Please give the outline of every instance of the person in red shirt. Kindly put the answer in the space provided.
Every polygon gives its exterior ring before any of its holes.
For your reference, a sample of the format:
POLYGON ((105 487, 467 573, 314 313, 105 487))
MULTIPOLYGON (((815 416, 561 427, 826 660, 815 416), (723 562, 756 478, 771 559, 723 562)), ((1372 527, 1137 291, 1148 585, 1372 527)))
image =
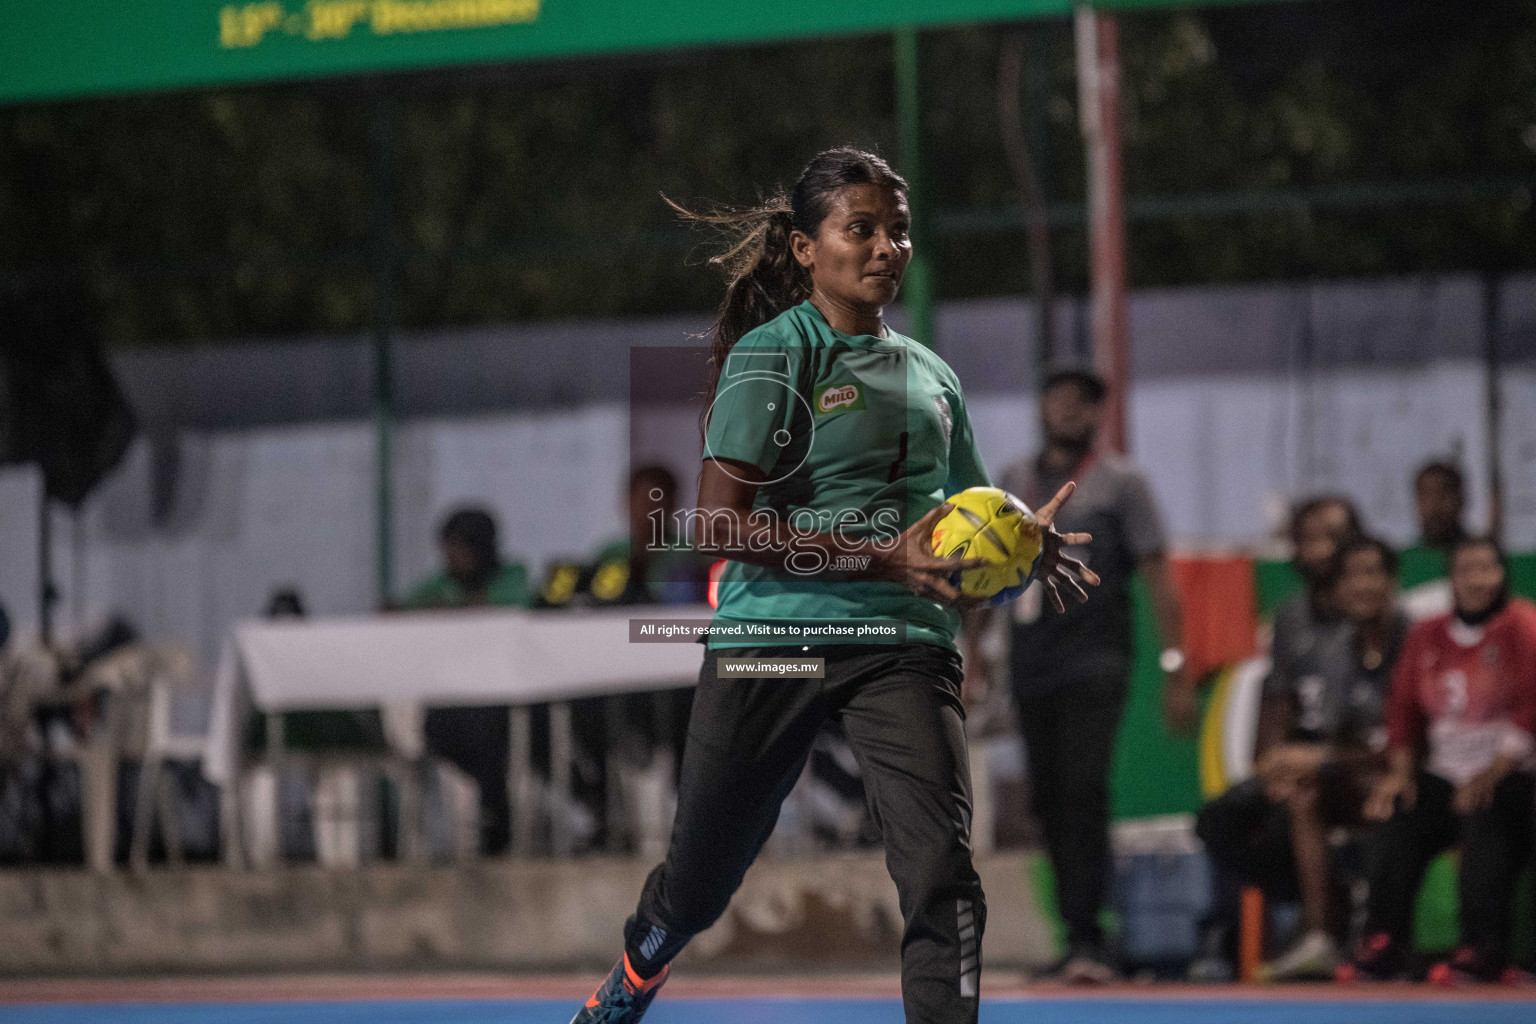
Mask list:
POLYGON ((1411 630, 1396 666, 1386 714, 1390 768, 1373 787, 1364 809, 1367 819, 1383 822, 1369 844, 1368 869, 1370 888, 1366 936, 1353 964, 1341 968, 1341 979, 1393 977, 1403 969, 1415 897, 1429 860, 1459 840, 1462 850, 1459 884, 1461 944, 1452 958, 1431 968, 1431 982, 1494 981, 1507 977, 1514 884, 1530 848, 1536 783, 1529 769, 1536 733, 1536 606, 1509 595, 1506 570, 1497 543, 1484 537, 1457 540, 1449 555, 1454 611, 1422 622, 1411 630))

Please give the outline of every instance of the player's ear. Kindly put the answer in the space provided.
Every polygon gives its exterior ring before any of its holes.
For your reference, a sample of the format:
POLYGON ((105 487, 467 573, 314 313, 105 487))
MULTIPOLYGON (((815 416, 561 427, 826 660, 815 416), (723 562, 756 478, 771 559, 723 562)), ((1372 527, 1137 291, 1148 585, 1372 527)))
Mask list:
POLYGON ((790 246, 793 256, 800 265, 808 269, 814 265, 816 242, 814 238, 802 231, 796 230, 790 234, 790 246))

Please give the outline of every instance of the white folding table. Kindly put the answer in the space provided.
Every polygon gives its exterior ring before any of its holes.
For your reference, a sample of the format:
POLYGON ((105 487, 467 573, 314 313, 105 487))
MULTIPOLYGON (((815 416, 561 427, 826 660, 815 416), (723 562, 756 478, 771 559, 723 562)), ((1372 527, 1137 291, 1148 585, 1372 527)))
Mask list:
MULTIPOLYGON (((530 757, 529 704, 551 702, 551 786, 568 792, 571 757, 570 700, 689 686, 696 682, 703 646, 694 642, 630 643, 630 619, 708 620, 713 612, 706 606, 641 607, 539 611, 488 609, 400 613, 344 618, 238 622, 225 643, 218 668, 203 765, 206 776, 224 789, 225 858, 237 864, 242 857, 238 818, 243 723, 250 708, 268 715, 269 750, 281 757, 281 712, 321 709, 381 709, 393 748, 410 758, 421 754, 421 710, 429 706, 511 705, 511 760, 508 783, 513 811, 514 854, 530 854, 534 804, 530 757), (414 723, 403 730, 388 723, 414 723)), ((570 839, 557 827, 553 844, 558 854, 570 839)))

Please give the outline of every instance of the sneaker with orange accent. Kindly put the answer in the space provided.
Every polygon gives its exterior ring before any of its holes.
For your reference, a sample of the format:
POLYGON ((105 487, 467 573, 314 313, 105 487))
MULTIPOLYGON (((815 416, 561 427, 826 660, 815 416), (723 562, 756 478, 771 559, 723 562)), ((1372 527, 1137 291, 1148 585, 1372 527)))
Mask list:
POLYGON ((1336 982, 1346 983, 1393 980, 1399 976, 1404 966, 1404 958, 1401 950, 1387 933, 1375 933, 1364 938, 1351 961, 1340 965, 1333 971, 1336 982))
POLYGON ((570 1024, 638 1024, 669 974, 670 965, 664 966, 661 971, 650 979, 643 979, 632 969, 626 953, 612 970, 605 980, 572 1019, 570 1024))
POLYGON ((1446 987, 1479 983, 1504 983, 1508 965, 1506 960, 1471 946, 1464 946, 1457 949, 1450 959, 1435 964, 1430 970, 1426 979, 1430 984, 1446 987))

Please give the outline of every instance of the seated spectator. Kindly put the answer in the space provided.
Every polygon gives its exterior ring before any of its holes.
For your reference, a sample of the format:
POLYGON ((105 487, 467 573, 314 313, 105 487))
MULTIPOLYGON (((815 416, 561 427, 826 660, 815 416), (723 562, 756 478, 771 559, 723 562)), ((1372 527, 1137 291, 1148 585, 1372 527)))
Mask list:
POLYGON ((1330 976, 1339 959, 1330 898, 1333 887, 1327 832, 1356 822, 1373 756, 1381 747, 1382 716, 1390 668, 1407 627, 1393 607, 1395 560, 1389 547, 1371 538, 1345 538, 1324 570, 1302 560, 1328 551, 1313 531, 1346 518, 1317 514, 1318 505, 1303 506, 1297 525, 1298 571, 1312 583, 1308 594, 1277 616, 1270 678, 1266 681, 1254 778, 1236 786, 1201 810, 1196 826, 1217 871, 1218 899, 1211 942, 1210 957, 1231 956, 1238 890, 1243 884, 1261 887, 1272 899, 1301 901, 1305 931, 1299 943, 1269 966, 1276 980, 1330 976))
POLYGON ((1367 933, 1352 965, 1341 971, 1341 977, 1391 978, 1404 968, 1416 896, 1429 860, 1457 842, 1461 843, 1459 945, 1453 957, 1431 969, 1430 980, 1441 983, 1501 980, 1507 972, 1515 881, 1529 855, 1536 782, 1526 768, 1536 729, 1536 606, 1509 595, 1506 569, 1495 541, 1463 538, 1452 547, 1450 563, 1454 611, 1414 626, 1394 672, 1387 714, 1390 770, 1373 788, 1365 808, 1366 817, 1383 823, 1369 844, 1368 868, 1370 885, 1367 933))
POLYGON ((1383 715, 1391 672, 1408 630, 1408 620, 1396 607, 1396 554, 1380 540, 1362 537, 1346 544, 1339 550, 1334 591, 1336 605, 1348 624, 1347 643, 1328 652, 1323 667, 1327 674, 1300 678, 1287 697, 1291 723, 1289 740, 1268 750, 1255 768, 1269 799, 1284 804, 1289 817, 1291 848, 1305 931, 1298 943, 1267 968, 1272 981, 1329 976, 1340 960, 1335 935, 1346 923, 1336 915, 1330 928, 1331 854, 1329 832, 1361 825, 1360 809, 1374 779, 1380 776, 1385 763, 1383 715))
POLYGON ((440 528, 439 539, 443 570, 419 584, 404 601, 408 608, 437 608, 485 605, 524 606, 528 604, 528 579, 526 567, 520 562, 503 560, 498 547, 496 522, 489 512, 477 508, 460 508, 449 515, 440 528))
POLYGON ((676 532, 677 480, 670 470, 660 465, 645 465, 631 472, 626 491, 627 534, 604 545, 593 558, 588 588, 594 600, 602 604, 673 604, 702 603, 706 597, 708 564, 676 532))
POLYGON ((1462 523, 1465 505, 1464 479, 1460 469, 1451 462, 1433 461, 1421 466, 1414 478, 1414 500, 1419 526, 1419 538, 1416 544, 1403 552, 1402 560, 1405 589, 1402 602, 1411 619, 1418 621, 1450 612, 1453 604, 1447 577, 1446 558, 1452 546, 1468 535, 1462 523))
MULTIPOLYGON (((526 606, 529 600, 526 567, 519 562, 503 561, 498 548, 496 522, 488 512, 475 508, 462 508, 451 513, 441 527, 439 537, 444 570, 419 584, 405 602, 409 608, 451 608, 490 605, 526 606)), ((454 764, 476 781, 480 796, 482 852, 491 856, 506 851, 511 839, 511 813, 507 785, 510 739, 509 707, 505 706, 429 708, 423 727, 430 751, 454 764)))

